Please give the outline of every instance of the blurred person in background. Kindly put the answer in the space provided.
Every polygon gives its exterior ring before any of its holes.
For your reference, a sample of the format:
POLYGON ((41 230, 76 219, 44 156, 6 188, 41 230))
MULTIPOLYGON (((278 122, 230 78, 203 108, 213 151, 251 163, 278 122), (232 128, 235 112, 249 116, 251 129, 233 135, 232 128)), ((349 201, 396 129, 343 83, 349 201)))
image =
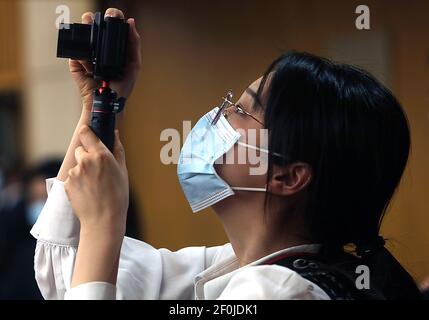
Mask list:
MULTIPOLYGON (((46 179, 56 176, 62 163, 62 159, 50 159, 41 162, 28 170, 20 178, 16 170, 9 170, 6 186, 7 190, 2 192, 4 199, 4 205, 0 212, 0 299, 43 299, 35 281, 34 266, 34 252, 36 245, 36 240, 29 233, 42 210, 47 198, 46 179)), ((130 196, 130 204, 128 214, 126 235, 140 240, 141 236, 139 230, 137 208, 132 196, 130 196)))
POLYGON ((1 236, 0 253, 0 299, 43 299, 35 281, 34 266, 34 252, 36 245, 34 238, 28 235, 30 229, 37 219, 46 201, 47 197, 46 184, 45 180, 56 175, 62 163, 61 159, 51 159, 42 162, 31 168, 24 174, 21 181, 17 180, 8 186, 9 190, 3 193, 4 199, 4 205, 0 212, 0 232, 1 236), (10 192, 11 188, 15 192, 10 192))
POLYGON ((11 244, 8 240, 8 230, 7 226, 12 219, 10 214, 22 198, 22 175, 21 168, 18 164, 8 165, 4 162, 1 166, 0 169, 2 176, 0 187, 0 270, 6 258, 6 253, 11 246, 11 244))
MULTIPOLYGON (((236 103, 227 94, 221 106, 206 113, 197 123, 188 136, 179 158, 178 173, 179 181, 193 213, 211 206, 223 224, 230 243, 214 247, 190 247, 174 252, 164 249, 155 249, 147 243, 124 237, 128 204, 128 176, 124 151, 117 131, 114 152, 110 152, 88 127, 92 89, 96 86, 88 64, 70 60, 70 71, 80 90, 83 102, 82 115, 57 178, 51 181, 49 199, 31 232, 38 240, 35 260, 36 278, 45 299, 53 299, 383 299, 421 299, 421 294, 413 279, 385 247, 384 239, 379 233, 382 219, 400 181, 408 159, 410 144, 410 133, 405 113, 391 92, 366 71, 346 64, 340 64, 306 53, 291 52, 276 59, 260 78, 256 79, 243 93, 236 103), (238 152, 239 148, 252 149, 268 157, 268 171, 260 175, 250 175, 251 163, 214 163, 219 159, 238 152), (357 288, 355 269, 361 265, 369 267, 371 281, 368 288, 357 288), (269 129, 268 147, 257 141, 250 145, 245 138, 249 131, 269 129), (344 249, 349 243, 355 247, 352 251, 344 249), (218 138, 213 146, 208 140, 218 138)), ((127 19, 130 26, 129 58, 124 79, 111 85, 120 96, 129 97, 141 65, 140 42, 134 19, 127 19)), ((120 10, 108 9, 106 15, 124 17, 120 10)), ((92 23, 92 13, 85 13, 82 22, 92 23)))
POLYGON ((19 200, 21 196, 22 183, 21 178, 21 174, 20 170, 21 166, 17 164, 12 166, 0 165, 0 211, 14 206, 19 200))

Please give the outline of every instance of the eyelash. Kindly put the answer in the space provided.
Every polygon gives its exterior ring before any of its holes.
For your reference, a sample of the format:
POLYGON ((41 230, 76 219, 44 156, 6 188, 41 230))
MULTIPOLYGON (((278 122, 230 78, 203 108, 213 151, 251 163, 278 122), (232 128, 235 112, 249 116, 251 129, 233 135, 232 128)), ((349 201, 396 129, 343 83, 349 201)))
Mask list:
POLYGON ((236 107, 237 113, 238 113, 242 115, 246 115, 247 114, 243 111, 244 109, 242 106, 237 104, 236 106, 237 108, 236 107))

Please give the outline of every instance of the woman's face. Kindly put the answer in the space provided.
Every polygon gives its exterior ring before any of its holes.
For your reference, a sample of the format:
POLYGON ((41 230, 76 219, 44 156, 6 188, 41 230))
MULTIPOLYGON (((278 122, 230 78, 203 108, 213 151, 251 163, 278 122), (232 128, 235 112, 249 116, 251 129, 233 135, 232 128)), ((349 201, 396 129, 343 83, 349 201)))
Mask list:
MULTIPOLYGON (((221 164, 215 164, 215 171, 232 187, 243 187, 264 188, 266 183, 266 169, 268 165, 268 154, 236 143, 223 157, 221 164)), ((253 104, 256 103, 253 96, 255 95, 263 78, 259 78, 250 85, 242 94, 236 104, 256 118, 259 122, 254 119, 249 115, 232 112, 228 115, 227 120, 232 126, 241 133, 240 141, 249 145, 267 149, 267 141, 264 141, 264 134, 268 137, 262 124, 264 119, 263 107, 257 107, 253 108, 253 104)), ((261 97, 264 98, 264 91, 261 97)))

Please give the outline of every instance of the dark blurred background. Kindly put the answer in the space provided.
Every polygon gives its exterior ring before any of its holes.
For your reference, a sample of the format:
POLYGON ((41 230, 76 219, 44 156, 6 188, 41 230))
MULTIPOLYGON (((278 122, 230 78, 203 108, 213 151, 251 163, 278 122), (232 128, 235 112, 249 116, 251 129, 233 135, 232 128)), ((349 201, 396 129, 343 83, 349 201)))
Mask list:
MULTIPOLYGON (((427 230, 429 223, 427 193, 429 186, 429 35, 429 1, 407 0, 389 1, 385 0, 365 1, 370 10, 370 30, 358 30, 355 25, 357 7, 362 1, 269 0, 259 1, 202 1, 194 0, 156 1, 25 0, 17 1, 0 0, 0 12, 5 13, 0 21, 0 156, 0 250, 0 298, 38 298, 32 279, 32 251, 35 244, 28 233, 37 205, 46 194, 34 201, 29 196, 29 176, 49 159, 60 160, 65 152, 81 108, 80 99, 68 73, 67 61, 55 58, 57 33, 55 26, 57 6, 65 5, 70 9, 70 21, 78 22, 85 11, 104 10, 111 6, 121 8, 128 17, 135 17, 143 42, 143 67, 136 88, 127 105, 125 120, 120 129, 126 150, 134 206, 129 223, 129 234, 142 239, 157 247, 179 248, 191 245, 217 245, 227 241, 220 224, 212 214, 193 215, 180 189, 176 176, 176 167, 163 165, 158 157, 163 144, 159 137, 162 130, 172 128, 182 131, 182 120, 195 121, 216 104, 227 89, 232 89, 237 95, 262 74, 269 63, 282 53, 289 50, 306 51, 364 67, 373 73, 392 90, 402 103, 409 117, 413 142, 411 158, 402 183, 385 219, 382 234, 389 239, 388 247, 419 282, 429 276, 429 237, 427 230), (28 273, 19 283, 17 275, 4 276, 17 265, 22 265, 28 273), (17 239, 18 231, 12 232, 20 224, 28 238, 23 242, 17 239), (14 282, 21 290, 12 291, 14 282)), ((45 192, 42 187, 46 172, 38 177, 37 192, 45 192)))

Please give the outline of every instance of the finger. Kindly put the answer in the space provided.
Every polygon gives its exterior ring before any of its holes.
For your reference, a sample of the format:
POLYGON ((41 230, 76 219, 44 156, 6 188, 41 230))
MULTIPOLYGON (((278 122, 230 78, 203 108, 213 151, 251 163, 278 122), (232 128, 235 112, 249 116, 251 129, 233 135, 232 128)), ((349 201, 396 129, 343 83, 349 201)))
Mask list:
POLYGON ((69 200, 70 201, 71 199, 70 194, 69 190, 70 192, 70 185, 71 181, 69 175, 66 180, 64 182, 64 189, 66 193, 67 197, 69 200))
POLYGON ((103 150, 107 149, 103 143, 101 141, 88 126, 84 125, 79 131, 79 132, 78 136, 82 146, 84 147, 87 152, 91 153, 91 152, 103 150))
POLYGON ((87 75, 91 75, 93 70, 92 65, 89 61, 77 60, 69 59, 69 66, 71 71, 74 72, 79 72, 83 73, 87 75))
MULTIPOLYGON (((88 11, 83 14, 81 18, 83 24, 92 24, 94 21, 94 14, 90 11, 88 11)), ((78 61, 83 68, 82 71, 84 71, 87 73, 91 74, 92 72, 92 64, 87 61, 78 60, 78 61)))
POLYGON ((73 177, 74 176, 73 169, 69 169, 68 172, 68 176, 67 180, 71 181, 71 180, 73 177))
POLYGON ((70 182, 74 179, 73 178, 77 177, 79 173, 79 169, 80 170, 78 165, 74 167, 70 169, 69 168, 68 174, 68 178, 70 182))
POLYGON ((83 67, 85 71, 87 74, 92 75, 93 71, 93 67, 92 63, 91 63, 88 61, 79 60, 79 62, 83 67))
POLYGON ((131 18, 126 21, 129 25, 129 56, 130 62, 135 63, 141 64, 141 38, 137 30, 134 18, 131 18))
POLYGON ((139 43, 141 38, 137 30, 136 24, 134 18, 129 18, 127 21, 130 27, 129 28, 129 38, 130 42, 135 43, 139 43))
POLYGON ((71 71, 74 72, 85 72, 85 68, 83 67, 81 62, 77 60, 71 59, 69 59, 69 66, 71 71))
POLYGON ((115 134, 114 151, 113 153, 115 158, 118 162, 121 167, 125 167, 126 166, 125 153, 122 143, 121 143, 118 130, 115 130, 115 134))
POLYGON ((82 18, 82 23, 87 24, 92 24, 94 20, 94 14, 92 12, 88 11, 89 12, 86 12, 82 15, 81 20, 82 18))
POLYGON ((84 148, 83 146, 80 146, 76 148, 74 153, 76 161, 76 162, 80 165, 84 164, 85 161, 83 160, 87 158, 88 153, 84 148))
POLYGON ((109 16, 110 17, 115 17, 119 18, 124 19, 124 15, 122 11, 118 9, 114 8, 108 8, 105 13, 105 17, 109 16))

